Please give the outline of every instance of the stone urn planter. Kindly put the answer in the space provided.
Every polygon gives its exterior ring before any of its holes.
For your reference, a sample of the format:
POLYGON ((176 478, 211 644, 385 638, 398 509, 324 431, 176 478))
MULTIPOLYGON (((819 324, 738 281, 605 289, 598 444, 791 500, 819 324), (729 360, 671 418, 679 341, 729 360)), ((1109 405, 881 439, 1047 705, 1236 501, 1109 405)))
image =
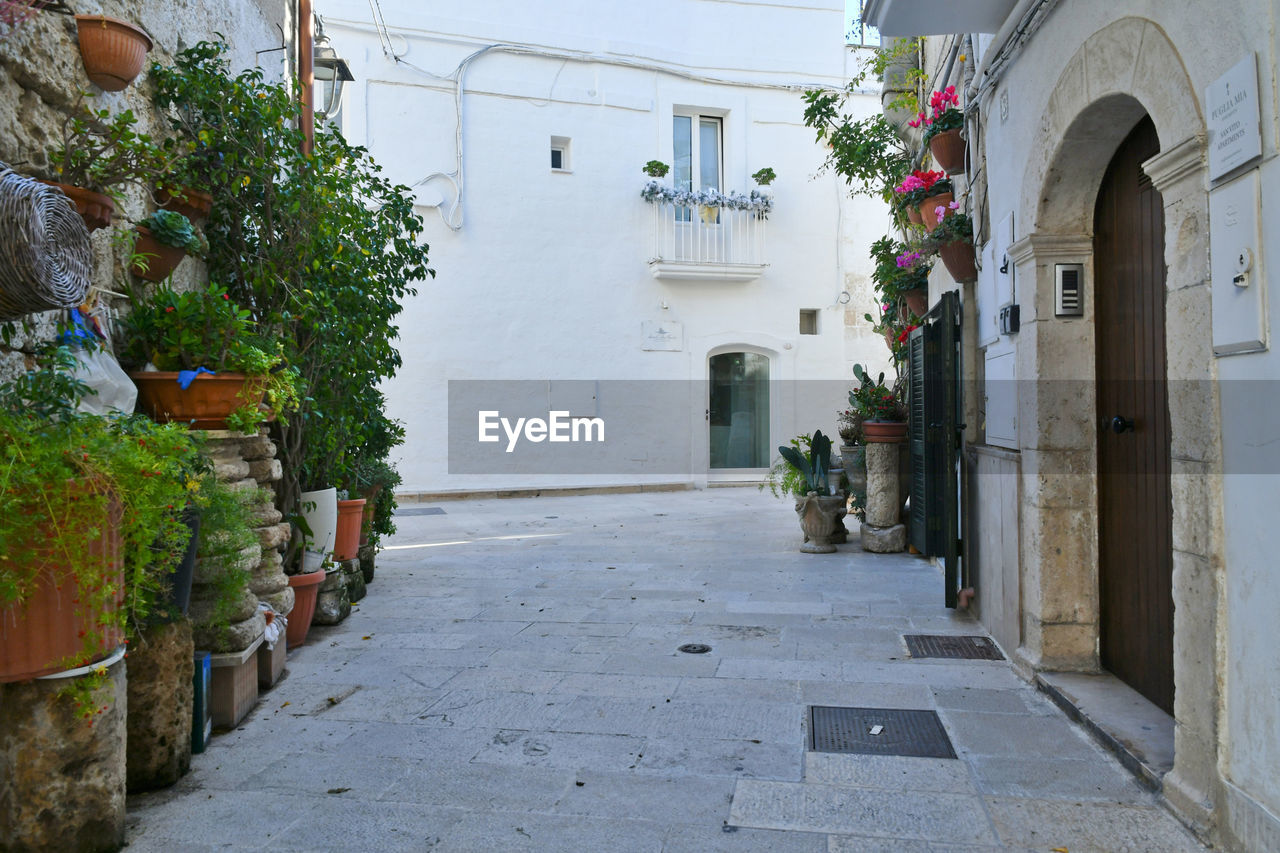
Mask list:
POLYGON ((846 510, 844 496, 824 496, 812 492, 805 496, 796 498, 795 509, 806 539, 800 548, 801 552, 814 554, 833 553, 837 550, 832 540, 846 510))
POLYGON ((105 91, 122 91, 141 71, 153 42, 143 30, 124 20, 102 15, 75 15, 79 46, 88 78, 105 91))

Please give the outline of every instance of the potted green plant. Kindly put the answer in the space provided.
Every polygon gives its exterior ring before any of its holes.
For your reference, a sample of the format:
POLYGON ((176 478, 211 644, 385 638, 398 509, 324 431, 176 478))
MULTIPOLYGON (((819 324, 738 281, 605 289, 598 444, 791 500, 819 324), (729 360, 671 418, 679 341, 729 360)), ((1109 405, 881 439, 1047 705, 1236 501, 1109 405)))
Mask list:
POLYGON ((64 121, 61 145, 48 155, 50 180, 46 182, 61 189, 73 203, 91 231, 110 224, 120 186, 130 183, 149 186, 156 176, 167 172, 170 156, 148 136, 135 131, 137 120, 131 109, 112 116, 109 110, 95 110, 81 100, 64 121))
POLYGON ((928 235, 926 244, 938 253, 952 278, 958 282, 976 281, 977 273, 973 240, 973 230, 972 219, 967 215, 958 211, 959 203, 953 202, 947 206, 948 212, 928 235))
POLYGON ((935 162, 947 173, 952 175, 964 172, 965 154, 965 143, 961 136, 964 120, 963 112, 959 108, 959 99, 954 86, 949 86, 942 90, 933 92, 930 99, 931 116, 921 110, 916 118, 908 123, 913 127, 924 127, 923 141, 928 144, 935 162))
POLYGON ((279 342, 273 344, 259 337, 248 312, 234 303, 222 287, 212 282, 205 290, 180 293, 163 284, 149 295, 132 289, 130 296, 134 308, 123 322, 124 344, 122 359, 135 369, 150 365, 156 370, 135 370, 129 374, 139 388, 139 406, 158 422, 185 422, 198 429, 229 429, 245 432, 255 431, 260 423, 297 408, 299 388, 296 372, 285 364, 279 342))
MULTIPOLYGON (((130 632, 144 624, 167 577, 183 553, 190 532, 179 516, 189 494, 190 472, 196 469, 196 447, 185 429, 153 423, 142 416, 96 415, 77 410, 77 403, 89 390, 70 374, 76 355, 65 345, 50 349, 35 368, 0 388, 0 457, 7 460, 0 482, 0 674, 0 682, 22 680, 98 662, 130 632)), ((82 715, 91 719, 101 707, 89 697, 100 683, 91 678, 69 681, 67 689, 82 715)))
POLYGON ((131 260, 131 271, 147 281, 158 282, 168 277, 188 254, 201 255, 207 250, 207 243, 194 229, 190 220, 183 214, 167 210, 159 210, 142 220, 135 228, 137 236, 131 260))
POLYGON ((771 167, 765 167, 750 175, 758 186, 769 186, 776 178, 776 173, 771 167))
POLYGON ((906 207, 910 222, 922 225, 924 211, 923 206, 926 199, 945 194, 949 195, 952 191, 952 185, 942 172, 914 170, 908 175, 904 177, 901 183, 893 187, 893 191, 900 200, 898 203, 906 207))
POLYGON ((665 177, 670 168, 669 165, 655 159, 649 161, 642 167, 642 171, 647 175, 653 178, 658 179, 665 177))
POLYGON ((795 507, 805 538, 800 550, 805 553, 833 553, 836 549, 832 541, 845 510, 845 498, 841 495, 833 494, 830 481, 831 453, 831 439, 816 430, 808 441, 809 449, 807 453, 794 446, 780 446, 778 450, 783 460, 798 473, 795 507))
POLYGON ((850 393, 850 400, 861 417, 864 438, 867 443, 897 442, 905 439, 907 426, 906 411, 900 397, 899 382, 892 389, 885 385, 883 371, 874 381, 861 364, 854 364, 853 372, 859 383, 850 393))

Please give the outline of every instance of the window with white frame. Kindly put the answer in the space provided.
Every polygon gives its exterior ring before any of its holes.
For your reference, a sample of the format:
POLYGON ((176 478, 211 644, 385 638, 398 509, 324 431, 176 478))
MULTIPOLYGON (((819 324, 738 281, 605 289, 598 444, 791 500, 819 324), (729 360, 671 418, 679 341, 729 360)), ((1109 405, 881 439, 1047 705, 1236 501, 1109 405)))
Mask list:
MULTIPOLYGON (((720 116, 680 111, 673 116, 673 175, 675 188, 689 190, 722 189, 723 153, 723 120, 720 116)), ((686 207, 676 207, 677 220, 686 221, 690 220, 691 210, 686 207)))

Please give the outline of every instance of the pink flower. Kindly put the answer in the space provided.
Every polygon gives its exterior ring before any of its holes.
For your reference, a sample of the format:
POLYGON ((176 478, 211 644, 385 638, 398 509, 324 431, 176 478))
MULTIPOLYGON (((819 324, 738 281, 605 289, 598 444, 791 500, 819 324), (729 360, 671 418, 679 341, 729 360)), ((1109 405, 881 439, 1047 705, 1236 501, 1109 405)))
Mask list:
POLYGON ((940 220, 945 218, 946 206, 942 205, 937 205, 935 208, 935 217, 940 220))
POLYGON ((948 204, 949 209, 954 210, 958 210, 960 206, 960 202, 958 200, 954 200, 948 204))

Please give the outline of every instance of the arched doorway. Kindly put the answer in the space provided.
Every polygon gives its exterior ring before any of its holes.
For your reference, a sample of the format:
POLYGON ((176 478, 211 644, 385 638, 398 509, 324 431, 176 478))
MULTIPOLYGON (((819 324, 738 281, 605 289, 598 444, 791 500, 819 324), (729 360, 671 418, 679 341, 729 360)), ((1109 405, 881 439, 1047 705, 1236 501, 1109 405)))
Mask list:
POLYGON ((768 356, 756 352, 736 351, 716 354, 709 357, 708 423, 709 437, 709 466, 712 470, 768 468, 770 462, 770 405, 769 394, 770 360, 768 356))
POLYGON ((1140 165, 1160 152, 1159 140, 1152 120, 1145 116, 1118 148, 1107 169, 1095 204, 1094 227, 1096 409, 1098 416, 1097 465, 1098 516, 1099 650, 1102 665, 1164 710, 1173 713, 1173 617, 1170 446, 1165 317, 1164 203, 1140 165))

